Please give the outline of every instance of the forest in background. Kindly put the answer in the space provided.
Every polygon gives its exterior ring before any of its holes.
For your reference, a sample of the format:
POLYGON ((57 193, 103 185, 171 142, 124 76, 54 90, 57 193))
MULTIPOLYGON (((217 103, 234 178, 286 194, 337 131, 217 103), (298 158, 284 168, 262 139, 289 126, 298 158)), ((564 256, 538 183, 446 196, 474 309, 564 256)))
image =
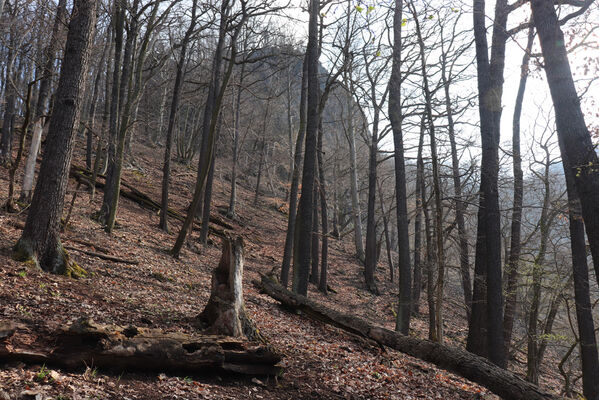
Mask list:
MULTIPOLYGON (((193 253, 218 259, 218 237, 245 236, 246 250, 262 235, 257 231, 247 234, 247 219, 266 206, 284 214, 282 231, 271 239, 276 256, 260 271, 295 296, 316 297, 321 303, 341 292, 335 270, 354 270, 361 279, 347 284, 376 298, 390 296, 395 325, 383 334, 375 329, 390 322, 356 314, 356 320, 325 312, 334 325, 459 374, 504 397, 529 398, 539 383, 566 397, 599 398, 599 366, 596 328, 599 273, 599 174, 595 144, 598 130, 595 98, 597 71, 597 4, 593 1, 483 1, 366 3, 339 1, 299 4, 242 0, 202 1, 54 1, 0 0, 0 99, 3 224, 23 231, 6 233, 5 255, 50 273, 89 280, 89 270, 60 239, 78 223, 103 229, 103 251, 91 253, 128 261, 111 251, 110 238, 126 225, 124 199, 151 210, 151 224, 142 235, 165 234, 158 246, 175 263, 193 253), (421 337, 459 351, 434 358, 409 337, 421 337), (459 356, 476 363, 488 358, 490 373, 471 373, 459 356), (465 335, 456 337, 452 327, 457 318, 465 335), (351 254, 347 265, 338 265, 343 252, 351 254), (521 377, 533 385, 519 387, 521 377)), ((297 302, 296 297, 282 297, 264 281, 262 290, 279 300, 297 302)), ((231 335, 257 339, 245 330, 231 335)), ((9 291, 2 295, 18 305, 9 291)))

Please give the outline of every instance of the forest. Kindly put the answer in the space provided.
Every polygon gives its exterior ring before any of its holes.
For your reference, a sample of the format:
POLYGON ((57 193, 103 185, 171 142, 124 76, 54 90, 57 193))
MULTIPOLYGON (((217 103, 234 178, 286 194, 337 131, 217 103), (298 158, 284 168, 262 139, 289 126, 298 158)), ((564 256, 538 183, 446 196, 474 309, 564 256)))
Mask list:
POLYGON ((0 0, 0 399, 156 399, 564 399, 599 400, 599 152, 599 2, 587 0, 0 0))

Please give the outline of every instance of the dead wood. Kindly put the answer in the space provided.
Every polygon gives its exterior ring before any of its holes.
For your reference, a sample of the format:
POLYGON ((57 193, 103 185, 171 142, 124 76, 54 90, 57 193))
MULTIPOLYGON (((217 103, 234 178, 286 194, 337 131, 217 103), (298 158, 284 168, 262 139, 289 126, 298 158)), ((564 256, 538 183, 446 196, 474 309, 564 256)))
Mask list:
POLYGON ((102 259, 119 263, 134 265, 138 265, 140 261, 134 260, 124 259, 106 254, 89 251, 81 249, 71 246, 63 246, 64 249, 76 251, 95 257, 102 259))
MULTIPOLYGON (((142 192, 127 182, 121 181, 122 188, 120 192, 121 196, 135 202, 144 208, 157 212, 161 211, 161 204, 152 199, 146 194, 142 192)), ((75 165, 71 166, 71 176, 75 178, 78 181, 82 181, 88 185, 91 185, 91 172, 85 168, 75 165)), ((230 224, 215 216, 210 216, 210 222, 213 224, 218 225, 225 229, 234 230, 234 227, 230 224)), ((182 222, 185 220, 185 216, 179 212, 170 208, 168 210, 168 216, 182 222)), ((211 231, 218 236, 223 236, 223 230, 215 227, 210 227, 211 231)), ((105 188, 105 183, 96 179, 95 186, 101 189, 105 188)), ((105 179, 104 175, 98 175, 98 178, 105 179)))
POLYGON ((198 315, 197 320, 204 331, 208 333, 239 337, 246 337, 252 340, 262 340, 246 311, 243 295, 243 240, 239 236, 233 240, 227 233, 222 239, 222 255, 219 263, 212 273, 211 294, 205 309, 198 315))
POLYGON ((210 372, 262 375, 280 374, 281 368, 277 364, 282 357, 259 343, 230 337, 211 335, 193 335, 132 326, 126 327, 97 324, 88 319, 80 319, 67 329, 60 329, 54 332, 43 332, 37 340, 31 340, 31 332, 45 331, 31 327, 3 329, 0 338, 0 362, 19 361, 27 363, 44 363, 70 369, 77 369, 91 366, 114 371, 142 371, 185 372, 191 374, 210 372))
POLYGON ((262 276, 261 282, 253 282, 267 294, 291 309, 298 310, 311 318, 339 328, 346 331, 375 341, 382 345, 392 348, 409 355, 434 364, 438 367, 461 376, 483 386, 505 399, 514 400, 539 400, 556 399, 556 396, 544 392, 538 387, 511 372, 497 366, 486 359, 463 350, 424 340, 402 335, 397 332, 373 325, 358 317, 338 312, 315 302, 303 296, 297 295, 289 291, 267 276, 262 276))

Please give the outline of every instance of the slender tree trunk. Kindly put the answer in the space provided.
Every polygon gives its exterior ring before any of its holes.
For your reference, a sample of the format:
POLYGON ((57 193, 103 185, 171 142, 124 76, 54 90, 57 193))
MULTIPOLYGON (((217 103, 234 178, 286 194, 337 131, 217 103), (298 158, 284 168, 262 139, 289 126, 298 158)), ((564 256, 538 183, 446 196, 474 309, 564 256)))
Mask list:
POLYGON ((599 394, 599 358, 590 297, 588 265, 584 226, 579 198, 576 189, 571 165, 564 159, 563 164, 567 187, 568 199, 570 241, 572 261, 576 315, 580 344, 580 354, 582 365, 582 372, 583 392, 585 397, 590 400, 599 400, 599 394))
MULTIPOLYGON (((213 188, 215 165, 215 161, 216 157, 213 156, 212 159, 206 182, 202 214, 202 225, 200 235, 200 243, 204 246, 206 246, 208 237, 211 207, 213 188)), ((220 135, 222 124, 222 114, 219 114, 215 136, 220 137, 220 135)), ((213 145, 212 153, 215 153, 216 141, 213 145)))
POLYGON ((364 261, 364 248, 362 230, 362 225, 359 194, 356 149, 354 124, 353 105, 353 101, 351 93, 347 91, 347 110, 348 114, 347 121, 347 134, 349 145, 350 167, 351 198, 352 202, 352 212, 354 224, 354 239, 356 250, 356 256, 360 261, 364 261))
POLYGON ((437 144, 434 121, 432 111, 432 97, 427 76, 424 42, 421 32, 417 14, 412 0, 409 3, 414 18, 420 53, 421 69, 425 102, 425 110, 430 140, 431 155, 433 178, 433 184, 435 203, 435 226, 436 248, 436 258, 437 272, 435 313, 436 315, 436 340, 442 344, 444 335, 443 326, 443 295, 445 272, 444 238, 442 225, 443 217, 443 211, 440 176, 440 168, 437 153, 437 144))
POLYGON ((241 98, 245 69, 245 63, 241 66, 238 90, 237 89, 236 96, 234 90, 234 121, 233 125, 234 129, 233 134, 233 162, 231 176, 231 192, 229 202, 229 206, 227 212, 227 216, 230 218, 236 218, 237 186, 237 170, 239 158, 239 143, 241 107, 241 98))
POLYGON ((580 106, 580 101, 575 88, 565 46, 564 36, 559 24, 553 2, 537 0, 531 0, 534 23, 540 39, 546 75, 554 106, 557 130, 562 158, 567 161, 574 175, 574 185, 581 203, 582 214, 591 251, 596 277, 599 283, 599 167, 599 161, 580 106))
POLYGON ((54 70, 56 54, 60 48, 61 42, 59 39, 66 16, 66 0, 60 0, 58 4, 50 40, 44 52, 44 63, 41 82, 36 106, 34 114, 33 131, 28 157, 25 164, 25 169, 19 201, 27 204, 31 201, 37 157, 39 152, 41 141, 47 100, 50 96, 50 92, 54 70))
POLYGON ((166 136, 165 151, 164 155, 163 170, 162 189, 160 221, 159 225, 160 229, 168 232, 168 201, 170 178, 170 166, 174 128, 181 95, 184 77, 187 54, 187 47, 195 29, 196 21, 197 0, 194 0, 192 4, 192 14, 190 24, 181 42, 181 48, 178 61, 172 99, 166 136))
POLYGON ((308 73, 307 68, 308 68, 307 53, 302 64, 302 78, 300 100, 300 119, 298 133, 295 146, 293 172, 292 176, 289 200, 289 216, 282 262, 281 269, 281 283, 286 289, 288 285, 290 266, 294 251, 294 238, 296 230, 297 203, 299 188, 301 162, 302 160, 302 150, 305 137, 307 104, 307 94, 308 82, 307 77, 308 73))
POLYGON ((472 296, 472 287, 470 273, 470 265, 468 239, 465 223, 465 213, 466 207, 462 197, 462 184, 460 174, 460 168, 455 137, 455 128, 450 91, 450 81, 447 75, 447 54, 443 50, 441 65, 441 76, 444 89, 445 99, 445 108, 447 116, 447 131, 450 143, 452 163, 452 171, 454 188, 455 204, 455 215, 458 232, 460 271, 467 321, 470 317, 472 296))
POLYGON ((476 50, 479 102, 479 108, 482 150, 480 204, 478 220, 475 271, 472 308, 467 345, 468 350, 480 355, 488 355, 490 361, 502 367, 506 367, 506 359, 503 335, 503 301, 502 288, 500 219, 498 197, 498 162, 499 128, 501 113, 501 97, 505 48, 507 12, 507 0, 498 0, 496 4, 492 44, 492 55, 489 61, 485 21, 485 0, 474 0, 473 20, 476 50))
POLYGON ((319 128, 317 145, 318 179, 319 184, 318 191, 320 195, 321 221, 322 231, 321 260, 319 286, 319 291, 327 295, 327 283, 328 261, 328 239, 329 235, 328 230, 328 217, 326 193, 325 173, 323 155, 323 137, 324 133, 322 123, 322 116, 319 121, 319 128))
POLYGON ((2 135, 0 143, 0 165, 9 166, 12 155, 12 126, 16 100, 16 95, 14 86, 9 83, 13 81, 14 55, 14 50, 16 43, 15 33, 11 29, 9 41, 10 45, 6 53, 7 55, 7 59, 5 69, 4 109, 2 127, 2 135))
MULTIPOLYGON (((425 135, 424 123, 420 124, 420 134, 417 159, 416 172, 416 186, 415 191, 416 211, 414 226, 414 265, 413 284, 412 291, 413 295, 412 302, 412 312, 416 315, 420 315, 420 302, 422 282, 422 267, 421 263, 422 247, 422 221, 424 198, 425 195, 423 190, 424 184, 424 166, 422 156, 424 141, 424 133, 425 135)), ((427 280, 429 275, 427 272, 427 280)), ((434 300, 431 304, 434 304, 434 300)), ((428 253, 428 244, 427 251, 428 253)))
POLYGON ((379 293, 376 283, 375 273, 377 262, 376 218, 375 212, 376 200, 377 162, 378 148, 378 111, 375 110, 375 121, 373 125, 373 130, 369 150, 368 191, 367 216, 367 223, 366 244, 364 266, 364 272, 367 289, 371 292, 378 295, 379 293))
POLYGON ((385 240, 386 253, 390 272, 388 277, 392 283, 394 280, 394 266, 392 257, 391 252, 391 242, 389 232, 389 218, 386 211, 383 196, 383 191, 379 180, 377 180, 377 183, 379 195, 379 203, 381 210, 383 220, 383 224, 385 240))
POLYGON ((75 0, 70 21, 60 79, 57 87, 54 111, 51 117, 45 153, 40 170, 40 177, 34 193, 26 224, 21 237, 15 247, 15 255, 20 259, 33 259, 42 269, 55 273, 77 274, 77 271, 61 244, 59 236, 59 227, 68 180, 74 140, 76 132, 74 128, 79 117, 89 54, 89 48, 93 29, 95 25, 96 2, 87 0, 75 0))
POLYGON ((509 353, 517 302, 517 289, 519 264, 521 249, 521 226, 523 195, 523 181, 522 160, 520 146, 520 120, 529 69, 530 54, 532 50, 532 45, 534 41, 534 29, 530 27, 528 35, 528 41, 521 67, 521 76, 515 104, 513 123, 513 133, 512 140, 514 187, 514 194, 511 226, 510 249, 508 260, 507 271, 506 302, 504 316, 504 337, 506 352, 509 353))
POLYGON ((549 177, 550 171, 550 154, 547 146, 542 146, 546 154, 546 160, 543 179, 544 181, 544 192, 541 213, 539 221, 540 231, 540 241, 538 253, 533 262, 532 279, 532 297, 529 314, 527 338, 528 342, 527 351, 527 380, 533 383, 538 384, 540 360, 538 356, 539 352, 538 322, 541 304, 541 297, 543 270, 548 241, 550 236, 552 221, 556 214, 549 212, 550 202, 551 197, 549 177))
POLYGON ((409 242, 409 224, 407 213, 406 178, 402 127, 403 117, 401 107, 401 85, 402 81, 401 70, 402 24, 403 19, 402 12, 403 0, 396 0, 393 21, 393 39, 394 37, 392 68, 389 84, 389 117, 393 131, 396 195, 396 204, 399 256, 398 264, 399 274, 399 301, 396 325, 396 330, 406 335, 409 333, 410 319, 412 311, 411 272, 409 242))
POLYGON ((193 223, 195 213, 201 203, 203 190, 213 154, 213 144, 216 138, 217 122, 226 87, 230 78, 237 55, 236 43, 241 29, 247 18, 245 14, 231 34, 231 52, 225 73, 221 76, 221 70, 229 16, 229 0, 223 0, 220 9, 219 35, 212 65, 212 71, 207 100, 205 105, 202 126, 202 140, 200 158, 198 162, 198 172, 192 201, 185 220, 171 252, 174 258, 178 258, 182 247, 193 223))
POLYGON ((307 98, 307 117, 305 151, 302 178, 302 189, 297 216, 298 230, 297 263, 294 263, 293 274, 293 292, 302 295, 307 295, 311 256, 311 242, 313 195, 316 159, 316 148, 319 112, 318 114, 319 100, 318 63, 318 21, 320 13, 320 2, 316 0, 311 0, 310 7, 309 31, 307 49, 307 79, 308 83, 307 98))
POLYGON ((319 231, 318 206, 319 195, 318 190, 318 184, 314 184, 313 203, 312 227, 311 242, 311 269, 309 281, 313 284, 318 285, 319 279, 319 265, 320 261, 319 256, 320 246, 319 237, 320 233, 319 231))

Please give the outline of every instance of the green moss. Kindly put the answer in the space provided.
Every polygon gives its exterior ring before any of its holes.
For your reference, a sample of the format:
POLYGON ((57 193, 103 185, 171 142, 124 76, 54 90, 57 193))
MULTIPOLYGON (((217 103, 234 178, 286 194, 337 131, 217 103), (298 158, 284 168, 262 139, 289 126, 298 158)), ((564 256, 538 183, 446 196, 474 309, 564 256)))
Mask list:
POLYGON ((63 266, 64 271, 61 273, 71 278, 75 278, 75 279, 87 277, 87 271, 80 266, 74 261, 71 260, 68 252, 62 247, 62 259, 64 267, 63 266))

